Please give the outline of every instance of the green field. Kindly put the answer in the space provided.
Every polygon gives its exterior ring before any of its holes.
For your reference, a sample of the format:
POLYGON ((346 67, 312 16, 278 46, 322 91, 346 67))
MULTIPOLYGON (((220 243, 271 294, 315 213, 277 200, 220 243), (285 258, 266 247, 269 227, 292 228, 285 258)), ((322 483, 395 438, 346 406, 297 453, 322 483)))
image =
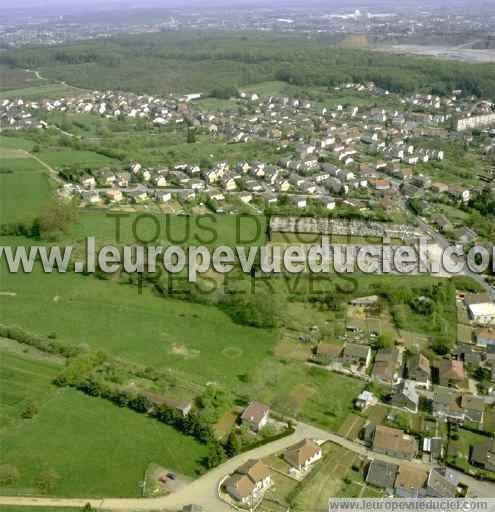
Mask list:
POLYGON ((37 154, 37 155, 42 161, 55 168, 64 166, 75 165, 86 168, 96 169, 107 166, 118 165, 118 166, 122 165, 115 160, 91 151, 80 151, 73 149, 44 149, 37 154))
POLYGON ((22 138, 17 136, 6 136, 0 135, 0 150, 2 155, 6 149, 20 149, 24 150, 29 151, 34 147, 34 143, 26 138, 22 138))
POLYGON ((52 380, 61 369, 61 365, 51 361, 29 359, 18 354, 0 351, 0 430, 18 422, 24 406, 31 400, 38 404, 46 400, 53 391, 52 380))
POLYGON ((36 85, 31 86, 5 90, 0 91, 0 100, 7 99, 15 99, 20 98, 34 101, 44 99, 56 99, 63 97, 76 96, 82 92, 80 89, 60 84, 43 81, 36 85))
MULTIPOLYGON (((36 161, 23 155, 17 158, 0 158, 0 224, 10 222, 31 221, 37 214, 44 203, 49 199, 52 188, 45 169, 36 161)), ((4 151, 11 156, 14 149, 4 151)))
POLYGON ((83 237, 94 236, 98 242, 117 243, 119 239, 123 243, 133 243, 140 240, 151 241, 158 237, 152 244, 195 245, 205 245, 211 247, 226 245, 230 246, 245 245, 263 245, 265 237, 265 217, 240 217, 232 215, 218 216, 213 215, 203 216, 181 216, 154 214, 152 219, 148 214, 117 212, 83 211, 80 216, 78 224, 74 227, 72 237, 78 240, 83 237), (120 226, 120 236, 116 232, 117 221, 120 226))
MULTIPOLYGON (((75 497, 80 496, 89 497, 112 496, 131 497, 140 495, 139 484, 148 465, 153 462, 187 475, 194 476, 200 469, 201 460, 206 454, 206 448, 192 439, 181 434, 172 428, 125 409, 121 409, 101 399, 90 398, 74 390, 56 390, 34 419, 25 421, 16 428, 0 432, 0 443, 2 447, 2 463, 15 465, 22 476, 15 491, 19 493, 37 493, 35 482, 41 471, 54 469, 60 478, 54 493, 60 496, 75 497)), ((4 494, 12 493, 12 489, 1 489, 4 494)))
POLYGON ((0 322, 7 325, 18 325, 41 335, 48 335, 54 331, 61 340, 75 344, 86 343, 97 349, 101 349, 143 364, 180 373, 187 372, 192 379, 200 382, 215 381, 231 386, 238 381, 239 376, 250 372, 271 354, 275 339, 274 332, 246 327, 233 322, 228 315, 216 308, 177 300, 157 298, 146 288, 141 296, 135 287, 75 274, 45 274, 38 269, 31 274, 10 274, 3 269, 0 274, 1 290, 17 293, 16 297, 0 295, 0 322))

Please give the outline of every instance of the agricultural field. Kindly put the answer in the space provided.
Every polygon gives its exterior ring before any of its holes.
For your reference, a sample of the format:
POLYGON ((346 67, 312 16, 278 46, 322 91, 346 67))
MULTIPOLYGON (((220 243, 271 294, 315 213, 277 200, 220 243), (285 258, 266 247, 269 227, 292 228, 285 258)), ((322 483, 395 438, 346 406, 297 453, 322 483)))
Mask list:
POLYGON ((52 187, 45 168, 22 149, 14 148, 6 148, 1 150, 0 163, 0 223, 30 221, 36 216, 42 206, 49 198, 52 192, 52 187))

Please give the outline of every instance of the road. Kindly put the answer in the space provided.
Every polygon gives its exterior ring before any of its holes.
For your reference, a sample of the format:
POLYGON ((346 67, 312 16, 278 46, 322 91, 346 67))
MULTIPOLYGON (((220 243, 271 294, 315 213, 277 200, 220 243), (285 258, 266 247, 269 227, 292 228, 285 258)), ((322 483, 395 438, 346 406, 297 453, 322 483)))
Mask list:
MULTIPOLYGON (((184 506, 191 503, 201 504, 207 512, 228 512, 232 510, 229 506, 220 500, 217 493, 219 483, 222 479, 248 460, 263 458, 282 450, 306 438, 311 438, 323 441, 331 441, 359 455, 392 463, 398 464, 404 461, 389 456, 375 453, 359 443, 353 442, 337 435, 307 424, 299 423, 294 434, 285 438, 255 449, 229 460, 175 493, 161 498, 137 499, 115 499, 111 498, 95 499, 80 499, 13 497, 0 497, 0 505, 8 506, 82 507, 87 503, 97 509, 117 511, 126 511, 179 510, 184 506)), ((464 474, 456 472, 461 482, 469 486, 474 494, 481 497, 495 497, 495 484, 476 480, 464 474)), ((425 469, 431 469, 434 465, 415 460, 414 464, 425 469)))

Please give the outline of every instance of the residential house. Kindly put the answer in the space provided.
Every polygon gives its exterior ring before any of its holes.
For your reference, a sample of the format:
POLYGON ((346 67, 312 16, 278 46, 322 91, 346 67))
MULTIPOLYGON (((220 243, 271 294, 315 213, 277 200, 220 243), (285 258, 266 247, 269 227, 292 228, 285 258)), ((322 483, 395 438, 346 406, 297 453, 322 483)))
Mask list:
POLYGON ((430 363, 427 357, 420 353, 409 356, 407 364, 407 378, 416 382, 416 385, 429 389, 431 385, 431 370, 430 363))
POLYGON ((263 462, 259 460, 249 460, 237 469, 234 474, 229 477, 223 484, 224 490, 233 498, 243 504, 254 505, 262 496, 264 492, 272 485, 272 481, 270 472, 263 462))
POLYGON ((130 173, 128 172, 123 171, 121 172, 117 172, 115 176, 117 185, 121 187, 128 187, 130 180, 130 173))
POLYGON ((483 398, 478 397, 474 395, 466 394, 462 394, 460 401, 460 406, 463 411, 465 419, 482 424, 484 419, 484 415, 486 406, 483 398))
POLYGON ((400 463, 394 487, 396 489, 395 496, 408 497, 418 496, 422 493, 421 490, 425 488, 428 480, 428 471, 423 468, 410 463, 400 463))
POLYGON ((452 352, 452 355, 457 359, 459 359, 464 362, 464 367, 470 367, 476 369, 481 363, 482 358, 482 354, 481 350, 477 347, 471 344, 465 343, 458 343, 452 352))
POLYGON ((465 203, 466 203, 470 200, 471 194, 469 189, 468 188, 455 185, 451 185, 453 186, 449 186, 448 192, 449 196, 453 198, 454 200, 461 201, 465 203))
POLYGON ((320 364, 324 365, 328 365, 333 362, 340 358, 343 349, 342 345, 339 345, 327 343, 319 343, 317 347, 314 350, 314 359, 320 364))
POLYGON ((285 452, 283 456, 285 461, 291 466, 291 471, 300 473, 309 469, 309 467, 322 458, 322 449, 317 443, 309 439, 304 439, 304 440, 289 448, 285 452))
POLYGON ((372 372, 373 378, 386 383, 395 383, 398 379, 400 374, 401 356, 401 352, 395 347, 388 349, 382 349, 377 352, 372 372))
POLYGON ((87 189, 91 189, 96 187, 96 180, 93 176, 89 176, 88 175, 81 177, 80 182, 83 187, 87 189))
POLYGON ((435 468, 430 471, 426 485, 426 496, 434 498, 455 498, 458 493, 458 489, 459 481, 456 475, 448 468, 435 468))
POLYGON ((368 368, 371 362, 371 351, 370 346, 353 343, 346 343, 342 352, 341 359, 343 364, 350 365, 355 365, 359 367, 364 369, 368 368))
POLYGON ((332 197, 328 196, 322 196, 318 197, 318 202, 320 202, 323 206, 325 208, 328 210, 334 210, 336 206, 336 202, 335 201, 332 197))
POLYGON ((377 452, 398 458, 410 460, 416 456, 418 449, 418 444, 415 438, 406 434, 401 430, 381 425, 375 427, 375 432, 373 438, 372 449, 377 452))
POLYGON ((444 388, 437 388, 434 392, 432 402, 432 407, 434 416, 447 419, 451 421, 461 422, 464 421, 464 414, 460 404, 460 396, 457 392, 444 388))
POLYGON ((171 192, 165 191, 161 191, 157 190, 155 193, 155 196, 158 201, 164 203, 168 202, 172 199, 172 195, 171 192))
POLYGON ((114 172, 108 169, 104 169, 98 172, 98 181, 104 186, 111 186, 114 182, 116 178, 114 172))
POLYGON ((148 199, 148 195, 146 190, 133 190, 127 193, 127 195, 136 203, 140 203, 144 202, 148 199))
POLYGON ((239 199, 239 200, 246 204, 248 204, 252 201, 253 197, 253 196, 251 193, 247 192, 242 192, 237 196, 239 199))
POLYGON ((160 175, 156 175, 153 179, 153 182, 156 187, 166 187, 168 183, 166 178, 164 175, 158 174, 160 175))
POLYGON ((366 477, 366 483, 375 487, 383 489, 393 489, 399 467, 398 465, 385 462, 374 459, 369 465, 366 477))
POLYGON ((116 188, 111 188, 105 192, 105 196, 112 202, 119 202, 123 200, 123 195, 120 189, 116 188))
POLYGON ((307 200, 305 197, 299 196, 289 196, 289 200, 292 204, 298 208, 303 209, 307 207, 307 200))
POLYGON ((393 394, 391 400, 392 405, 397 407, 404 408, 414 413, 418 413, 419 401, 419 396, 416 390, 415 383, 409 380, 402 380, 399 384, 393 394))
POLYGON ((249 426, 249 428, 255 432, 258 432, 264 428, 268 423, 270 408, 267 406, 256 401, 252 401, 244 411, 241 416, 241 420, 242 424, 249 426))
POLYGON ((473 446, 470 459, 471 464, 489 471, 495 472, 495 439, 487 439, 487 440, 477 444, 473 446))
POLYGON ((442 386, 449 387, 453 387, 462 386, 465 380, 465 375, 463 362, 458 360, 446 359, 442 359, 438 365, 438 383, 442 386))

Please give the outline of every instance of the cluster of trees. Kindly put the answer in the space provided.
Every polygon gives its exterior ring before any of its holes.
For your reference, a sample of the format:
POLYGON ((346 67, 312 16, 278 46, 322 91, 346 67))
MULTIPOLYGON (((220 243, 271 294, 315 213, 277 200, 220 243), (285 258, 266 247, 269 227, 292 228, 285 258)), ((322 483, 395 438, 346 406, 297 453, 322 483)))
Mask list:
POLYGON ((455 283, 435 283, 428 287, 418 288, 409 288, 403 287, 399 288, 382 285, 375 287, 376 292, 390 304, 392 317, 396 327, 401 329, 408 328, 411 313, 428 318, 429 331, 432 335, 432 349, 440 355, 449 353, 455 341, 455 328, 452 331, 448 316, 455 313, 455 283))
POLYGON ((48 201, 42 208, 38 216, 31 220, 20 221, 0 224, 0 236, 22 236, 30 238, 39 238, 51 241, 58 240, 64 236, 69 234, 73 226, 79 220, 79 212, 76 200, 69 201, 55 198, 48 201))
POLYGON ((294 85, 331 87, 344 82, 360 82, 373 81, 383 88, 395 92, 409 93, 421 90, 435 94, 445 94, 455 89, 461 89, 467 94, 488 97, 495 96, 495 66, 471 64, 414 57, 407 57, 363 50, 335 48, 333 40, 315 37, 310 40, 297 36, 266 35, 210 34, 190 33, 186 39, 184 33, 120 37, 102 41, 91 41, 51 48, 27 48, 2 53, 0 63, 23 69, 41 67, 50 75, 65 79, 70 78, 72 83, 102 90, 118 80, 124 88, 131 89, 141 86, 141 91, 155 93, 163 88, 163 81, 149 78, 155 71, 160 74, 173 68, 175 84, 170 83, 171 90, 183 89, 184 85, 191 91, 204 90, 217 91, 221 97, 242 85, 269 80, 280 80, 294 85), (87 74, 87 65, 92 65, 95 73, 87 74))
POLYGON ((217 417, 215 411, 222 404, 225 399, 221 392, 212 394, 212 390, 207 390, 204 396, 199 397, 196 406, 187 415, 161 401, 155 400, 147 392, 126 389, 112 378, 112 382, 104 378, 109 376, 108 368, 114 368, 110 373, 123 374, 125 369, 120 367, 118 362, 101 352, 91 352, 74 360, 55 378, 54 383, 62 387, 67 386, 72 387, 92 397, 99 397, 110 401, 120 407, 125 407, 141 414, 146 414, 165 424, 169 425, 209 446, 209 455, 205 461, 206 467, 214 467, 218 460, 223 461, 223 456, 219 459, 215 456, 225 451, 215 437, 212 426, 217 417), (105 368, 103 373, 97 370, 105 368))
POLYGON ((11 327, 0 324, 0 337, 2 337, 16 341, 22 344, 27 345, 47 353, 68 358, 73 358, 81 355, 87 352, 87 347, 83 345, 68 345, 58 341, 52 337, 48 338, 35 335, 24 330, 18 327, 11 327))

